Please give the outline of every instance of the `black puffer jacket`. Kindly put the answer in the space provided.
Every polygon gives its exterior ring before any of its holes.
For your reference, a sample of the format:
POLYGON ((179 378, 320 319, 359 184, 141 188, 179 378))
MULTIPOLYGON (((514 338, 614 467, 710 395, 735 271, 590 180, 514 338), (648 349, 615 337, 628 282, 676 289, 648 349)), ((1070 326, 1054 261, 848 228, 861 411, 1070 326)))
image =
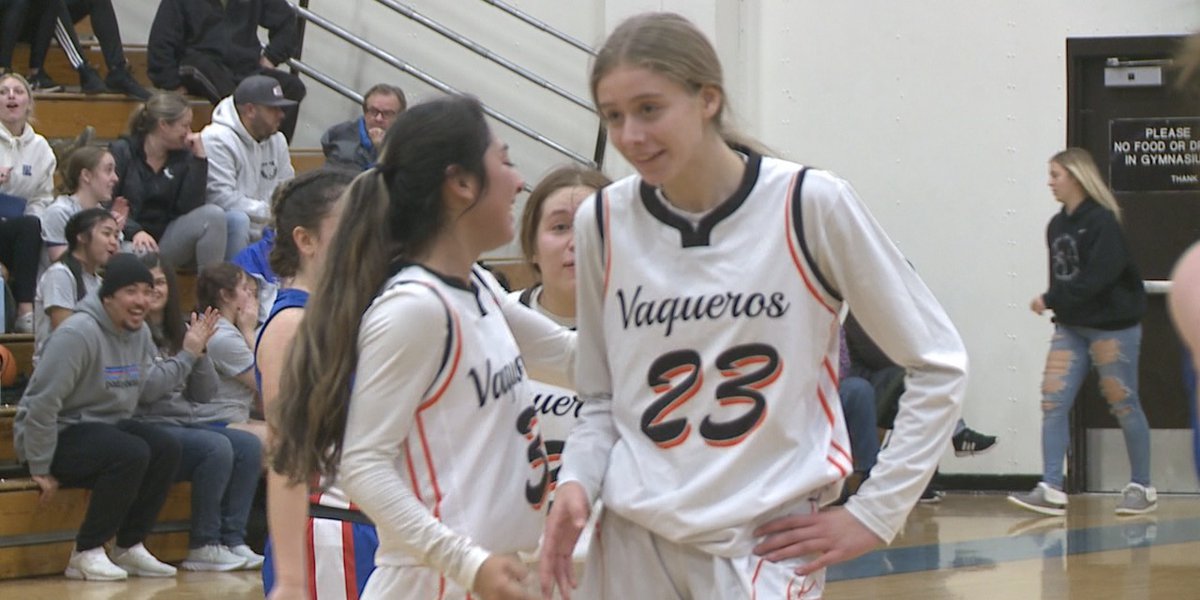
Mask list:
POLYGON ((207 161, 194 157, 189 150, 178 150, 170 152, 166 163, 161 171, 155 173, 147 163, 144 151, 144 139, 124 137, 110 144, 110 151, 113 155, 119 180, 113 192, 114 197, 123 197, 128 201, 130 210, 124 231, 125 239, 130 241, 136 233, 144 230, 159 241, 169 222, 206 203, 207 161))

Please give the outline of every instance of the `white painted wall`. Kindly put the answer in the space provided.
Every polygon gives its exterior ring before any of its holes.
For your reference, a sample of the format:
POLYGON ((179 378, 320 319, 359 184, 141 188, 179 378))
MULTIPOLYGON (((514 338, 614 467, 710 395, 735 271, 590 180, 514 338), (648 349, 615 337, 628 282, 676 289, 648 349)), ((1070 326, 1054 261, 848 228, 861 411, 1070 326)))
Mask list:
MULTIPOLYGON (((833 170, 853 182, 862 197, 941 299, 965 338, 973 365, 965 415, 970 425, 1003 438, 996 453, 960 460, 947 453, 942 472, 1003 474, 1040 472, 1038 385, 1051 324, 1028 311, 1028 300, 1046 286, 1044 226, 1057 207, 1045 188, 1045 160, 1065 144, 1065 40, 1069 37, 1187 33, 1200 27, 1200 14, 1194 0, 1016 0, 1008 2, 964 2, 960 0, 820 2, 813 0, 571 0, 564 2, 513 0, 514 5, 592 45, 625 16, 647 10, 672 10, 687 15, 712 37, 725 65, 728 92, 743 128, 787 158, 833 170)), ((413 64, 480 98, 580 153, 591 155, 597 120, 369 0, 312 0, 312 8, 413 64)), ((587 99, 587 58, 485 4, 470 0, 412 0, 407 4, 587 99)), ((417 101, 435 92, 310 26, 303 58, 360 91, 378 80, 400 83, 417 101)), ((327 125, 356 115, 356 106, 313 83, 294 145, 311 148, 327 125)), ((500 127, 524 175, 532 182, 563 158, 500 127)), ((156 0, 128 0, 117 4, 127 41, 144 41, 156 0)), ((608 169, 614 176, 628 173, 628 167, 613 159, 608 169)))

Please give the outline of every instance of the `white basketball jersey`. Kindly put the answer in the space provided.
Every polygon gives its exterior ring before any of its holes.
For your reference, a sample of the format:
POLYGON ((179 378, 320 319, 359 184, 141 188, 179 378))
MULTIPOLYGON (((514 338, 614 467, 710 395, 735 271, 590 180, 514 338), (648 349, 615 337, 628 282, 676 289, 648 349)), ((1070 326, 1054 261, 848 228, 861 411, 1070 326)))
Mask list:
MULTIPOLYGON (((416 497, 440 522, 492 553, 513 553, 536 549, 542 527, 549 485, 550 468, 530 400, 530 390, 523 359, 502 311, 494 278, 477 268, 472 276, 473 290, 456 285, 419 266, 409 266, 390 278, 379 298, 368 308, 364 321, 395 297, 416 294, 435 295, 445 308, 443 321, 424 324, 422 333, 429 332, 429 340, 419 340, 440 365, 417 406, 408 437, 402 440, 395 468, 416 497)), ((385 564, 414 564, 381 525, 379 556, 388 555, 385 564)), ((401 380, 412 375, 399 371, 393 375, 401 380)))
POLYGON ((741 187, 731 199, 695 221, 667 206, 658 191, 632 176, 610 186, 581 210, 594 210, 600 225, 604 256, 603 328, 612 383, 612 415, 619 437, 610 457, 602 498, 607 508, 672 541, 696 545, 714 554, 732 556, 747 553, 753 527, 771 517, 809 506, 853 470, 848 437, 837 394, 838 316, 841 300, 824 285, 797 237, 799 200, 793 200, 806 173, 795 164, 751 155, 741 187))

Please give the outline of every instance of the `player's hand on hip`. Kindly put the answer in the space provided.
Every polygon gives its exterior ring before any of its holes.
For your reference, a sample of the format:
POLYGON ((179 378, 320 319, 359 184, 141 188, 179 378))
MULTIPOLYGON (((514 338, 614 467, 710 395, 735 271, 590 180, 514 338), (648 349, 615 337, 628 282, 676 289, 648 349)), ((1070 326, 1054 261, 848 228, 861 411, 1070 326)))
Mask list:
POLYGON ((773 562, 808 556, 816 557, 795 570, 798 575, 805 576, 828 566, 855 558, 881 545, 884 542, 849 512, 841 507, 812 514, 786 516, 769 521, 754 531, 755 536, 766 536, 753 550, 755 554, 773 562))
POLYGON ((546 522, 542 549, 539 562, 539 575, 543 597, 547 600, 553 598, 553 592, 556 584, 563 600, 570 600, 570 592, 577 587, 573 558, 573 551, 583 529, 587 523, 590 512, 590 507, 586 492, 580 484, 572 481, 561 484, 556 488, 553 504, 546 522))
POLYGON ((536 596, 527 590, 526 580, 530 575, 529 571, 518 557, 508 555, 491 555, 481 566, 475 578, 475 592, 484 600, 536 600, 536 596))

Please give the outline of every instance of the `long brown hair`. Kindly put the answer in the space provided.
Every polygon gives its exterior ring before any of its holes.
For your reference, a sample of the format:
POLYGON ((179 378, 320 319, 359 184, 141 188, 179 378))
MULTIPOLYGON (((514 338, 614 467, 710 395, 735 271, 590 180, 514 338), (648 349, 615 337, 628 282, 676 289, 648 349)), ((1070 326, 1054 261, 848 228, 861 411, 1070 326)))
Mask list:
POLYGON ((186 331, 185 322, 182 313, 180 296, 175 275, 175 268, 157 252, 153 251, 138 255, 143 265, 150 269, 158 268, 162 271, 167 282, 168 288, 167 300, 163 310, 161 327, 151 328, 156 346, 173 356, 181 350, 186 331))
POLYGON ((363 314, 387 278, 393 261, 417 256, 442 233, 448 219, 442 197, 443 183, 452 171, 474 177, 486 187, 487 179, 483 159, 492 138, 479 103, 470 97, 452 96, 417 105, 401 114, 393 126, 377 165, 356 178, 345 194, 344 217, 340 222, 319 283, 309 302, 307 310, 291 349, 271 419, 276 435, 270 465, 297 485, 317 473, 334 477, 341 457, 352 382, 358 359, 358 334, 363 314))
POLYGON ((715 49, 704 34, 691 22, 684 17, 674 13, 661 12, 636 15, 625 20, 610 34, 594 58, 590 75, 590 89, 594 102, 598 108, 597 89, 601 80, 617 67, 624 66, 643 68, 659 74, 677 83, 693 94, 698 94, 703 87, 712 87, 720 91, 721 105, 712 121, 723 140, 732 146, 747 148, 760 154, 769 153, 764 145, 731 127, 727 116, 732 110, 724 85, 723 69, 715 49))

